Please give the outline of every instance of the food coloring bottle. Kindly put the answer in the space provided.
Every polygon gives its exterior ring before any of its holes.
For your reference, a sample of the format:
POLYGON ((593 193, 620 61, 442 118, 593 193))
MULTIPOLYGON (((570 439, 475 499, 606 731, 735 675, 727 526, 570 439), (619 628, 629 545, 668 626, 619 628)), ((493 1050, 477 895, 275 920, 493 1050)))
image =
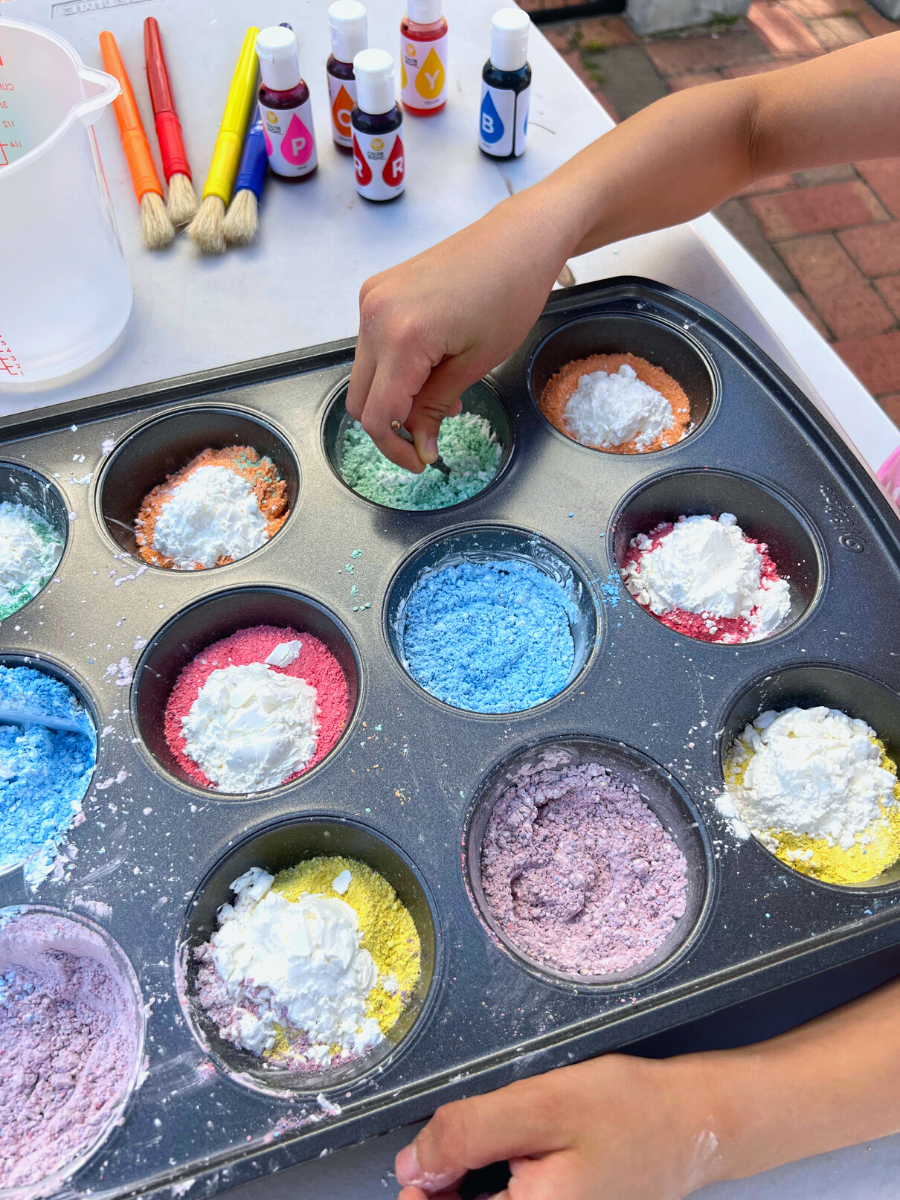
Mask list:
POLYGON ((495 13, 492 22, 491 54, 483 69, 482 99, 479 115, 479 147, 488 155, 504 158, 520 156, 525 151, 530 96, 531 68, 527 61, 527 46, 530 23, 528 15, 519 8, 506 8, 495 13))
POLYGON ((396 101, 393 59, 388 52, 377 49, 366 49, 355 56, 353 65, 357 89, 357 102, 351 115, 356 186, 360 195, 369 200, 384 201, 393 199, 403 192, 405 184, 405 166, 402 136, 403 114, 396 101))
POLYGON ((401 24, 401 96, 404 109, 419 116, 432 115, 445 107, 447 94, 448 24, 441 11, 443 0, 408 0, 408 14, 403 17, 401 24))
POLYGON ((332 51, 327 61, 326 68, 331 110, 332 136, 336 145, 349 151, 352 147, 351 113, 356 101, 356 87, 353 69, 353 58, 367 47, 367 19, 365 7, 356 0, 337 0, 329 8, 328 12, 332 51))
POLYGON ((264 128, 267 153, 271 169, 280 176, 296 178, 312 176, 318 166, 308 86, 301 77, 296 37, 291 30, 283 26, 264 28, 258 36, 256 44, 262 78, 258 94, 260 115, 264 128))

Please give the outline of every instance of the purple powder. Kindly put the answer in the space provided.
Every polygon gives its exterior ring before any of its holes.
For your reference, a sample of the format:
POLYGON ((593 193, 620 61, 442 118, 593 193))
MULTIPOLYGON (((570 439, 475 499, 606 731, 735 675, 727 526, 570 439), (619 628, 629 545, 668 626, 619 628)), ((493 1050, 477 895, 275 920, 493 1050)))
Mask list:
POLYGON ((628 971, 652 955, 672 933, 677 921, 684 915, 686 900, 686 859, 635 788, 601 766, 591 763, 549 770, 545 764, 521 770, 493 808, 485 834, 481 861, 483 890, 492 915, 516 947, 531 958, 566 973, 596 976, 628 971))
POLYGON ((80 923, 42 911, 25 911, 0 926, 0 1098, 0 1188, 23 1188, 46 1181, 45 1186, 27 1190, 30 1197, 56 1191, 66 1168, 74 1168, 98 1144, 120 1114, 138 1072, 141 1042, 135 993, 101 937, 80 923))

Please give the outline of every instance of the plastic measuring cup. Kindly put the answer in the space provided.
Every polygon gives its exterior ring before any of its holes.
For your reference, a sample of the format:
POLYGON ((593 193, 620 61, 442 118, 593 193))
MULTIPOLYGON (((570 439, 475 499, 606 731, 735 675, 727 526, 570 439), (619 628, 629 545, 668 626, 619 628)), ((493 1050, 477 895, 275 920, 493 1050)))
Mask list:
POLYGON ((58 377, 86 365, 109 347, 123 329, 131 309, 133 295, 92 125, 120 91, 115 78, 84 65, 72 45, 40 26, 0 17, 0 324, 0 389, 58 377))

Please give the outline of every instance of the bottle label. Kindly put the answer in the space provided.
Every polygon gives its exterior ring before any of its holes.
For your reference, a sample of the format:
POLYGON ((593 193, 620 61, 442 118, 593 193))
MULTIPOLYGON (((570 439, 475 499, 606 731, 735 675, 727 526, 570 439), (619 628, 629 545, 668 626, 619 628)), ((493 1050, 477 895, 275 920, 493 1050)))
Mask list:
POLYGON ((384 134, 363 133, 354 126, 353 131, 353 153, 357 191, 365 198, 377 201, 389 200, 403 192, 405 185, 405 166, 402 136, 403 127, 384 134))
POLYGON ((434 41, 422 42, 401 33, 401 97, 404 104, 411 109, 434 109, 445 103, 447 86, 448 34, 434 41))
POLYGON ((333 139, 339 146, 352 147, 352 132, 350 115, 356 101, 356 80, 340 80, 328 74, 333 139))
POLYGON ((480 148, 488 154, 499 157, 518 156, 524 152, 526 140, 530 94, 530 86, 518 93, 510 89, 494 88, 482 82, 482 99, 479 115, 479 128, 478 139, 480 148))
POLYGON ((308 98, 303 104, 291 109, 270 109, 260 103, 259 109, 265 132, 266 147, 271 169, 277 174, 287 177, 299 177, 310 173, 317 165, 317 158, 310 102, 308 98))

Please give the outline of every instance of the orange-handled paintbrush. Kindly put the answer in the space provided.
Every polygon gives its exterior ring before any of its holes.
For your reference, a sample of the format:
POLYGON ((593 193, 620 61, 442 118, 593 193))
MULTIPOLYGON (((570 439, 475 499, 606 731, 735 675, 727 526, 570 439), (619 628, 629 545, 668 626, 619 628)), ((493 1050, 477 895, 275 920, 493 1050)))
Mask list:
POLYGON ((104 67, 120 83, 121 93, 113 104, 123 149, 130 172, 135 193, 141 207, 142 233, 144 244, 151 249, 158 249, 168 244, 174 236, 174 229, 163 202, 163 190, 156 171, 131 84, 114 37, 109 31, 103 31, 99 38, 104 67))

